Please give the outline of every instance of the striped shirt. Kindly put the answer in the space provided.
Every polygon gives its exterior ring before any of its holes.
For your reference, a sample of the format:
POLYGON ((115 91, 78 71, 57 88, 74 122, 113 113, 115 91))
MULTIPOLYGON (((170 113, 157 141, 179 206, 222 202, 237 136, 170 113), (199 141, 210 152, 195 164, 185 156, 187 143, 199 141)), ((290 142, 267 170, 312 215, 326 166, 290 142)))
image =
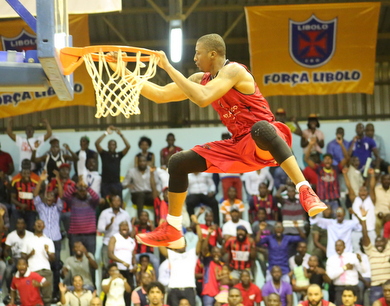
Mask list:
POLYGON ((276 205, 274 205, 273 197, 270 193, 264 198, 259 197, 261 196, 252 196, 252 199, 249 201, 250 205, 249 213, 253 215, 254 219, 257 220, 257 213, 259 209, 259 208, 263 208, 266 210, 267 220, 274 220, 274 216, 273 213, 278 211, 278 209, 276 205))
POLYGON ((69 234, 87 234, 96 233, 96 214, 95 210, 100 200, 98 195, 89 187, 86 188, 89 194, 85 200, 81 200, 74 195, 76 191, 76 187, 74 186, 68 189, 65 194, 64 199, 67 202, 71 209, 70 223, 69 234))
POLYGON ((380 253, 371 243, 367 246, 363 246, 366 254, 368 256, 371 268, 371 286, 379 286, 386 282, 389 278, 390 272, 390 264, 389 260, 390 256, 390 243, 387 243, 386 248, 380 253))
MULTIPOLYGON (((136 240, 136 252, 137 254, 148 253, 154 253, 154 248, 140 243, 139 244, 136 240)), ((135 229, 136 234, 143 233, 148 233, 152 231, 151 227, 148 224, 147 228, 140 228, 140 226, 136 224, 135 229)))
MULTIPOLYGON (((35 211, 34 201, 33 198, 33 194, 35 187, 37 184, 37 182, 32 180, 32 179, 28 182, 24 182, 20 179, 17 179, 12 182, 13 191, 12 192, 16 194, 16 200, 23 204, 27 204, 27 209, 25 210, 31 211, 35 211)), ((22 209, 18 206, 16 206, 16 209, 18 210, 22 209)))
POLYGON ((321 200, 334 200, 340 198, 340 189, 338 180, 338 176, 341 170, 341 166, 332 166, 332 169, 324 169, 322 165, 318 165, 315 169, 318 176, 318 178, 316 190, 318 195, 321 200))
POLYGON ((34 199, 35 206, 41 220, 43 220, 45 224, 44 233, 47 237, 54 241, 58 241, 62 239, 60 228, 60 214, 62 210, 63 206, 62 201, 59 197, 56 202, 52 204, 54 205, 49 206, 43 202, 40 196, 36 196, 34 199))
POLYGON ((289 221, 305 221, 306 219, 307 214, 306 213, 302 207, 299 200, 298 199, 294 199, 292 200, 288 198, 289 199, 283 199, 282 202, 282 207, 281 212, 283 220, 284 231, 283 234, 286 235, 286 234, 299 235, 299 233, 298 229, 294 226, 293 222, 286 222, 289 221))
POLYGON ((250 241, 248 237, 242 242, 239 242, 236 237, 232 237, 225 243, 225 248, 229 254, 229 265, 232 269, 237 270, 242 270, 246 269, 251 268, 251 264, 250 251, 252 247, 254 248, 255 246, 253 241, 250 241))

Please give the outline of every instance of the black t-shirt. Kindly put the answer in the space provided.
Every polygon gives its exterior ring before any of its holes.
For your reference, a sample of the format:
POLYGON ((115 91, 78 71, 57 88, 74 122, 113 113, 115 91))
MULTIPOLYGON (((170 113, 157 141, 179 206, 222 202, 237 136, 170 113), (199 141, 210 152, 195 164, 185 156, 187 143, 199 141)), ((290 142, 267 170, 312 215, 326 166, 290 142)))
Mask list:
POLYGON ((104 150, 100 152, 100 154, 102 162, 102 183, 116 183, 120 182, 120 168, 121 160, 124 156, 122 152, 116 152, 112 153, 104 150))

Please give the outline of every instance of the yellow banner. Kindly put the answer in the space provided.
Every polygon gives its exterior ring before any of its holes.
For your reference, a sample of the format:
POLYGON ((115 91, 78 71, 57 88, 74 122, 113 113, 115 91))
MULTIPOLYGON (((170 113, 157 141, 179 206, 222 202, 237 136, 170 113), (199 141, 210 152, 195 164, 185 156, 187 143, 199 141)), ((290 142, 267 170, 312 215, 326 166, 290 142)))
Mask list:
POLYGON ((373 93, 374 85, 375 57, 380 2, 368 2, 366 3, 343 3, 245 7, 250 49, 251 69, 264 96, 283 95, 319 95, 343 93, 373 93))
MULTIPOLYGON (((74 73, 74 101, 59 101, 54 91, 51 87, 46 91, 40 92, 6 92, 0 93, 0 118, 10 117, 29 113, 67 106, 80 105, 95 106, 95 100, 94 91, 91 80, 83 64, 74 73)), ((15 20, 0 22, 0 50, 32 50, 36 49, 36 34, 20 19, 15 20)), ((69 31, 73 38, 73 46, 82 47, 90 45, 88 21, 88 15, 71 15, 69 18, 69 31)))

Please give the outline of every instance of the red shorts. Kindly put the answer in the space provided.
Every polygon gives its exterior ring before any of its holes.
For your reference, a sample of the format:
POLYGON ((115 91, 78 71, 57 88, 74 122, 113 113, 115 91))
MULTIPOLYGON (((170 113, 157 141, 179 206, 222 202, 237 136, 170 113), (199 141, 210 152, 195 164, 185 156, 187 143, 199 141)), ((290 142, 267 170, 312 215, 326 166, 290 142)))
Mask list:
MULTIPOLYGON (((195 146, 192 150, 207 160, 208 169, 204 172, 215 173, 242 173, 254 171, 266 167, 279 165, 273 160, 262 160, 256 153, 257 146, 249 133, 239 140, 231 139, 212 142, 201 145, 195 146)), ((274 127, 278 134, 288 145, 290 148, 292 145, 292 135, 290 129, 284 124, 275 120, 274 122, 270 122, 274 127)))

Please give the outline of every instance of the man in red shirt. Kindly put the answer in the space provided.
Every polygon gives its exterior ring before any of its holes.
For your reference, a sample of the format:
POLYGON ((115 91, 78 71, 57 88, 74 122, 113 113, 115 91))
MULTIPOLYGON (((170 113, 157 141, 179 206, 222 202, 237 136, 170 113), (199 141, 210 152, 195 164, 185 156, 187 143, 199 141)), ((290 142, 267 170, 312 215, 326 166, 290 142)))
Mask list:
POLYGON ((215 301, 215 297, 220 291, 217 278, 217 271, 222 271, 221 252, 218 247, 213 247, 211 251, 211 256, 209 250, 209 245, 203 239, 202 244, 202 254, 204 257, 203 263, 204 261, 203 285, 202 298, 203 306, 214 306, 215 301))
POLYGON ((244 225, 240 225, 236 229, 237 233, 236 237, 230 237, 225 244, 225 248, 222 249, 223 252, 227 252, 229 256, 229 265, 232 271, 231 274, 232 280, 234 284, 237 284, 239 281, 241 273, 245 270, 250 270, 252 262, 256 257, 256 249, 254 241, 248 234, 247 230, 244 225))
POLYGON ((246 306, 260 306, 261 300, 262 302, 262 297, 260 288, 253 283, 251 281, 250 273, 247 271, 243 271, 240 278, 241 282, 233 287, 240 289, 243 300, 243 304, 246 306))
POLYGON ((197 218, 202 212, 206 211, 205 214, 205 224, 200 224, 200 225, 202 232, 202 238, 207 239, 209 246, 213 247, 217 245, 217 242, 222 245, 222 231, 220 227, 216 224, 213 223, 214 217, 213 212, 208 210, 206 210, 204 206, 201 206, 201 207, 197 215, 197 218))
POLYGON ((303 301, 302 301, 297 305, 300 306, 334 306, 336 305, 332 303, 323 299, 322 289, 319 285, 315 284, 313 284, 308 287, 307 292, 307 300, 303 301))
POLYGON ((29 270, 27 260, 23 258, 19 258, 17 264, 17 270, 18 270, 13 278, 11 285, 11 299, 9 305, 15 305, 16 293, 18 290, 22 306, 44 306, 40 293, 40 287, 45 287, 51 285, 45 278, 36 273, 29 270))
POLYGON ((175 137, 173 133, 169 133, 166 138, 167 146, 160 151, 160 160, 161 168, 167 169, 169 158, 174 154, 183 150, 181 147, 175 146, 175 137))
POLYGON ((382 285, 383 291, 383 297, 377 300, 373 303, 373 306, 390 306, 390 280, 388 280, 382 285))

